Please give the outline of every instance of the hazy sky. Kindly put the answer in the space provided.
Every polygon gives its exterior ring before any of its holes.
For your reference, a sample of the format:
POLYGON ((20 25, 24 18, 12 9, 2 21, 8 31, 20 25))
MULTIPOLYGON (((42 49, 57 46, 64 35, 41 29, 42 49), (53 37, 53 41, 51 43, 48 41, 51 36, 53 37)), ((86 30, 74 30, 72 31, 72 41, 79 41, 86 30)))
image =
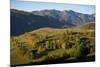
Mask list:
POLYGON ((46 9, 50 9, 63 10, 71 10, 82 13, 89 14, 95 13, 95 6, 93 5, 83 5, 75 4, 77 5, 73 4, 62 4, 54 3, 50 3, 36 2, 22 1, 15 0, 11 0, 11 8, 16 9, 27 11, 41 10, 46 9))

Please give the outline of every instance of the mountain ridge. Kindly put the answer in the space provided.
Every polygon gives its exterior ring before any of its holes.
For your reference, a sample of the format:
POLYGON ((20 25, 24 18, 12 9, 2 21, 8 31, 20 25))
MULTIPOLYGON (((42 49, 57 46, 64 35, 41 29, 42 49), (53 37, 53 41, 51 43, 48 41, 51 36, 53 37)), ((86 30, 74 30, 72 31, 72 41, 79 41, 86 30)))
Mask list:
POLYGON ((29 12, 15 9, 11 9, 11 35, 19 35, 29 31, 31 31, 35 29, 46 27, 57 28, 72 27, 78 26, 86 23, 93 22, 95 21, 95 14, 91 14, 91 15, 79 13, 75 12, 71 10, 70 11, 64 10, 65 11, 53 10, 49 11, 51 10, 44 10, 40 11, 40 13, 37 12, 39 11, 35 11, 29 12))

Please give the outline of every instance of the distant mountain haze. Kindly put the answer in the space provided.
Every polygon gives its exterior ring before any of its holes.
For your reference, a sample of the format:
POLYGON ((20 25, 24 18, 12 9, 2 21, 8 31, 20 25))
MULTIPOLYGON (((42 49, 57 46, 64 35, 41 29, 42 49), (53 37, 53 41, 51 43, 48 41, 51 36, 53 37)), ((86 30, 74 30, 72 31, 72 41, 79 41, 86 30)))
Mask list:
POLYGON ((17 35, 23 34, 23 33, 34 30, 40 28, 47 27, 56 28, 71 27, 75 27, 86 23, 95 22, 95 14, 90 14, 92 15, 86 14, 84 14, 72 11, 72 10, 69 11, 65 10, 61 11, 52 9, 53 10, 45 10, 35 11, 29 12, 13 9, 11 9, 11 34, 12 36, 17 35))
POLYGON ((80 24, 84 22, 84 23, 94 21, 95 19, 95 17, 92 13, 91 15, 79 13, 77 12, 75 12, 71 10, 68 11, 66 10, 61 11, 52 9, 53 10, 48 10, 34 11, 32 12, 33 14, 42 16, 46 16, 54 18, 62 22, 65 22, 65 25, 67 23, 71 23, 75 25, 80 24))

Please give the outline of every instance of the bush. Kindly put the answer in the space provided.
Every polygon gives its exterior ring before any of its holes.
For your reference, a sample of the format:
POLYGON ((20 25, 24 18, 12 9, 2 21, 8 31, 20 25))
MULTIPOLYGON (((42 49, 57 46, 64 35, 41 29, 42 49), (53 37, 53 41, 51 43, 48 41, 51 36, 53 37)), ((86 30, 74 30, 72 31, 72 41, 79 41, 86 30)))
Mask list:
POLYGON ((94 53, 95 51, 95 45, 91 45, 90 49, 90 53, 94 53))
POLYGON ((82 57, 86 55, 85 52, 85 47, 83 45, 80 45, 76 46, 70 49, 69 50, 70 57, 76 57, 77 58, 82 57))
POLYGON ((57 49, 59 50, 50 51, 52 52, 48 53, 48 58, 50 59, 54 59, 65 58, 69 58, 69 54, 67 53, 66 49, 57 49))

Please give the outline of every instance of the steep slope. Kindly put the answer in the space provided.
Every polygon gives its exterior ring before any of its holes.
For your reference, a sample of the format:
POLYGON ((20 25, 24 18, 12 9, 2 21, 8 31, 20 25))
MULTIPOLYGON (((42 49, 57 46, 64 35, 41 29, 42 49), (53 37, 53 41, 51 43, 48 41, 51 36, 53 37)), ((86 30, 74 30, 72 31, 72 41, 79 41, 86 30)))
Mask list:
POLYGON ((66 23, 64 24, 69 24, 67 23, 71 24, 70 23, 74 25, 78 25, 88 22, 89 22, 93 21, 91 22, 95 21, 95 15, 94 14, 88 15, 90 14, 84 14, 80 13, 70 10, 69 11, 65 10, 61 11, 53 9, 51 10, 45 10, 35 11, 31 12, 36 15, 45 16, 51 17, 59 20, 60 21, 66 23))
POLYGON ((64 62, 64 59, 66 63, 69 62, 68 59, 69 60, 71 61, 70 62, 73 62, 73 59, 70 58, 74 58, 73 57, 79 62, 80 59, 81 62, 83 58, 84 59, 88 59, 83 61, 91 61, 91 58, 85 58, 88 56, 92 54, 93 58, 96 58, 94 57, 95 49, 95 36, 94 31, 90 31, 90 29, 81 29, 77 28, 71 29, 73 28, 63 29, 47 28, 40 28, 42 29, 38 29, 31 32, 28 32, 24 34, 19 36, 15 36, 11 38, 11 65, 29 64, 36 64, 34 63, 39 64, 41 63, 46 64, 49 60, 49 63, 54 63, 52 62, 56 63, 60 61, 64 62), (77 60, 78 58, 79 58, 79 60, 77 60), (58 61, 55 60, 59 59, 58 60, 58 61))
POLYGON ((71 10, 70 11, 64 10, 65 11, 51 10, 45 10, 39 11, 27 12, 19 10, 11 9, 11 35, 19 35, 24 33, 30 31, 40 28, 47 27, 58 28, 73 27, 83 24, 90 22, 91 22, 95 21, 95 17, 94 14, 90 15, 86 14, 78 13, 71 10))
POLYGON ((51 27, 58 28, 63 26, 63 24, 57 20, 55 19, 46 17, 34 15, 28 12, 21 11, 15 10, 11 10, 11 35, 17 35, 22 34, 29 31, 43 27, 51 27))
POLYGON ((95 28, 95 23, 94 22, 90 22, 92 23, 88 23, 80 26, 77 28, 89 29, 90 29, 94 30, 95 28))

